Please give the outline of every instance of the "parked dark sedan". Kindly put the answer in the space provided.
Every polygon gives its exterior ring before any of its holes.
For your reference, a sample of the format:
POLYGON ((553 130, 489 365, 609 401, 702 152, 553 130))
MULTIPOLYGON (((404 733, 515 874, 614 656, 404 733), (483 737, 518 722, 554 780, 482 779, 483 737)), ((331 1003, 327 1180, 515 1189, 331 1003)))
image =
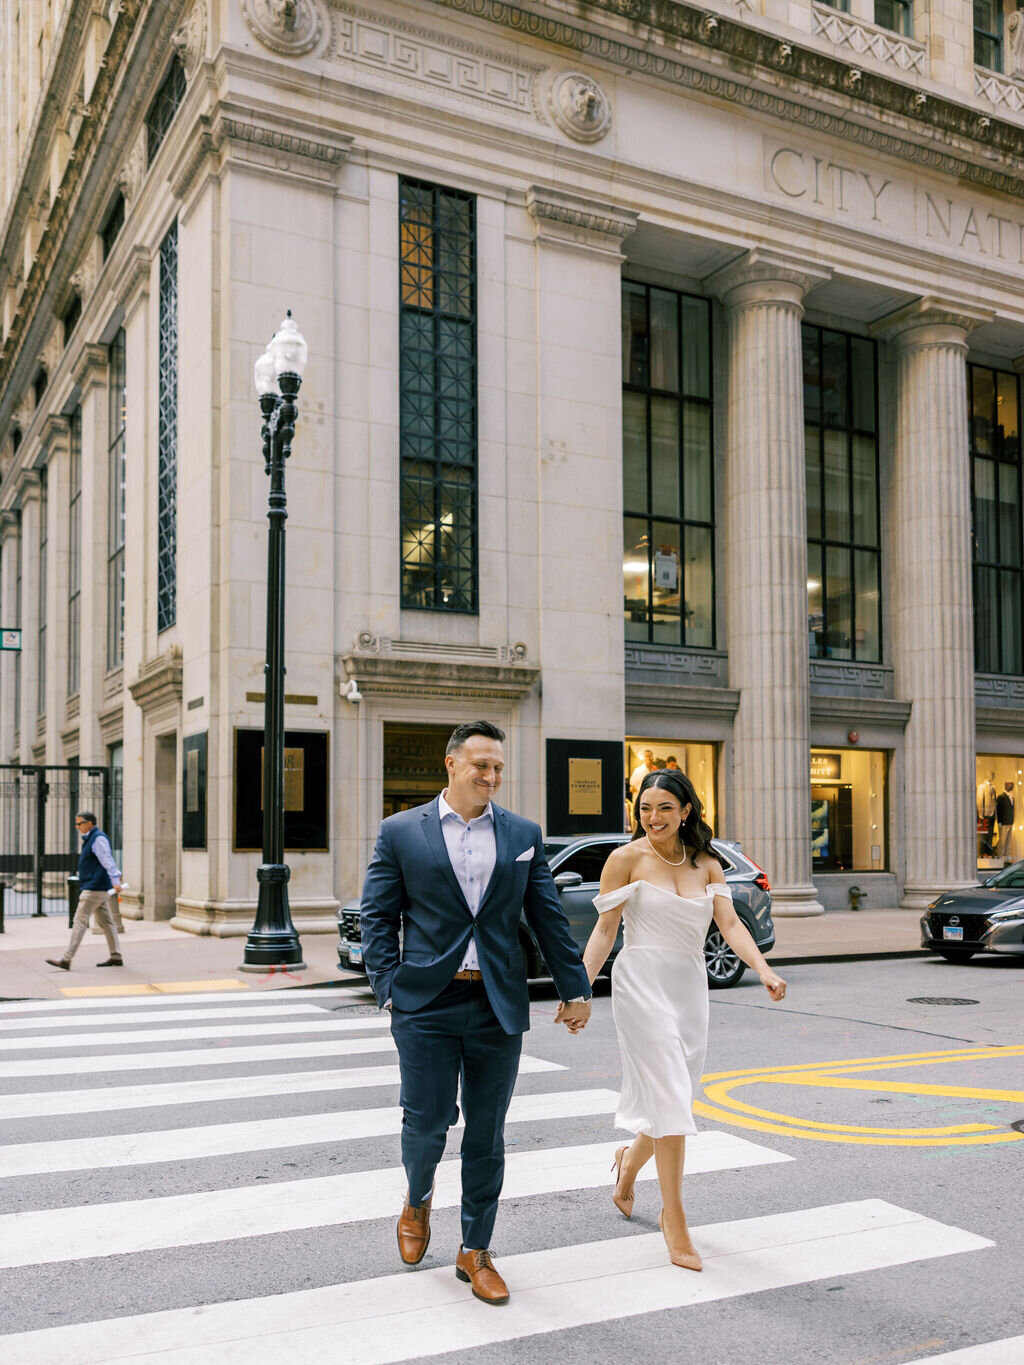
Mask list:
MULTIPOLYGON (((613 849, 628 841, 629 835, 613 834, 546 840, 544 847, 573 934, 582 951, 595 924, 597 913, 593 905, 605 861, 613 849)), ((771 909, 770 885, 764 872, 744 855, 738 844, 716 839, 713 846, 724 860, 726 879, 732 889, 735 909, 762 952, 769 952, 775 943, 771 909)), ((705 941, 705 957, 709 986, 716 989, 736 985, 746 971, 745 965, 728 947, 713 921, 705 941)), ((348 902, 338 913, 339 941, 339 963, 343 968, 362 969, 362 948, 359 921, 359 901, 348 902)), ((528 977, 547 976, 541 952, 524 916, 520 925, 519 938, 528 977)), ((605 975, 621 946, 621 930, 605 968, 605 975)))
POLYGON ((922 946, 953 962, 966 962, 979 953, 1008 954, 1024 954, 1024 860, 1013 864, 990 876, 978 887, 943 894, 933 901, 921 920, 922 946))

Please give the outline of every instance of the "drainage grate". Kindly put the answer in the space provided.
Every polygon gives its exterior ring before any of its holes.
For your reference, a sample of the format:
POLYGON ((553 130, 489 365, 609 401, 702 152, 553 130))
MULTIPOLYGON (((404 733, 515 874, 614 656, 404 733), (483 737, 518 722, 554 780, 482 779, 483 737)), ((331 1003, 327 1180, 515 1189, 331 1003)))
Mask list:
POLYGON ((936 1006, 960 1006, 975 1005, 980 1002, 974 999, 950 997, 914 997, 908 998, 907 1003, 912 1003, 936 1006))
POLYGON ((377 1004, 359 1004, 334 1007, 331 1012, 343 1013, 347 1015, 377 1015, 381 1012, 377 1004))

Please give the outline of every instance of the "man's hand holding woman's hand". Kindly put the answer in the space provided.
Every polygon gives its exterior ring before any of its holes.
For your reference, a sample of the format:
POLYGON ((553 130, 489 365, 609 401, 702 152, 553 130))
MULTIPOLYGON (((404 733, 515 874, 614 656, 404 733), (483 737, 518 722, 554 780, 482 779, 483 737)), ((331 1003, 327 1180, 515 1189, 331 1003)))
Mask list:
POLYGON ((591 1001, 571 1003, 560 1002, 554 1018, 554 1023, 565 1023, 571 1033, 577 1033, 586 1026, 591 1014, 591 1001))

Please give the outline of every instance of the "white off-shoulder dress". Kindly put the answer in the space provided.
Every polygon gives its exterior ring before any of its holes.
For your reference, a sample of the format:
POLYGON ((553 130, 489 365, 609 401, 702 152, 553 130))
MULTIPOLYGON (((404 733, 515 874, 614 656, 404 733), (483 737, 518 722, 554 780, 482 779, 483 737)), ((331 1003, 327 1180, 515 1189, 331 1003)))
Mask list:
POLYGON ((697 897, 683 897, 642 880, 597 896, 593 902, 600 914, 623 907, 624 945, 612 967, 612 1004, 622 1063, 622 1088, 615 1121, 617 1127, 656 1138, 697 1133, 691 1106, 702 1074, 708 1033, 708 989, 703 946, 713 912, 714 896, 732 899, 729 886, 717 882, 697 897))

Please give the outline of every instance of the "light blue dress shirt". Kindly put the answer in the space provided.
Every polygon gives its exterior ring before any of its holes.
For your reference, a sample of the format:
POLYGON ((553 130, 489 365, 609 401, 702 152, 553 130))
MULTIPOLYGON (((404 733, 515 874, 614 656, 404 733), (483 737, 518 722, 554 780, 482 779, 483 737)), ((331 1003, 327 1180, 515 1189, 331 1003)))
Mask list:
MULTIPOLYGON (((484 893, 492 876, 496 861, 496 846, 493 809, 489 802, 482 814, 467 822, 449 806, 443 793, 437 798, 442 831, 452 868, 474 919, 478 913, 484 893)), ((480 970, 475 939, 471 937, 459 970, 480 970)))

